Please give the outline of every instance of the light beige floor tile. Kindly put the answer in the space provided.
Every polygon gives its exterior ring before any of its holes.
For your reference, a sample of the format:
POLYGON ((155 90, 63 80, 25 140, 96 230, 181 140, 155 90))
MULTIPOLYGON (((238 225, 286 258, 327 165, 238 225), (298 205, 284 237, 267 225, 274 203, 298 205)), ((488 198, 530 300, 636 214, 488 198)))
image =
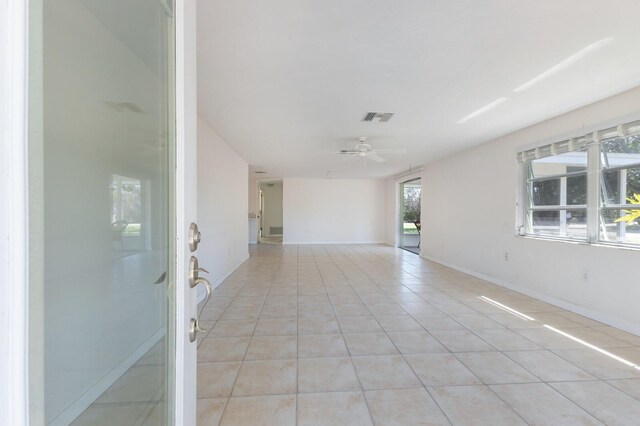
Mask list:
POLYGON ((535 384, 518 384, 496 385, 490 386, 493 391, 529 424, 534 425, 601 425, 599 421, 548 385, 541 383, 535 384))
POLYGON ((555 354, 550 351, 544 350, 537 350, 535 351, 516 351, 504 352, 504 354, 545 382, 560 381, 594 380, 595 377, 555 354))
POLYGON ((422 388, 414 388, 410 389, 378 390, 364 392, 373 420, 376 425, 400 426, 411 425, 448 425, 450 424, 427 391, 422 388))
POLYGON ((465 327, 445 314, 440 314, 438 315, 414 315, 414 319, 429 332, 435 331, 464 330, 466 331, 465 327))
POLYGON ((640 365, 640 347, 621 347, 619 348, 609 348, 609 351, 616 354, 629 361, 636 364, 636 365, 640 365))
POLYGON ((629 395, 639 400, 640 400, 640 379, 622 379, 618 380, 612 380, 608 381, 608 383, 629 395))
POLYGON ((480 330, 473 332, 479 337, 499 350, 501 351, 534 350, 542 349, 540 346, 511 330, 505 329, 499 330, 480 330))
POLYGON ((518 329, 516 332, 545 349, 577 349, 584 348, 584 346, 566 337, 546 328, 537 328, 535 329, 518 329))
MULTIPOLYGON (((334 304, 333 308, 337 317, 339 318, 341 317, 362 316, 368 316, 373 315, 367 307, 367 306, 362 303, 352 304, 334 304)), ((339 296, 337 299, 340 300, 339 296)))
POLYGON ((321 334, 340 334, 340 330, 336 319, 332 318, 298 318, 298 335, 321 334))
POLYGON ((448 350, 443 346, 433 337, 426 332, 422 331, 423 332, 409 332, 389 333, 389 336, 401 353, 408 354, 442 352, 448 352, 448 350))
POLYGON ((497 330, 504 329, 504 326, 494 321, 488 317, 482 314, 456 314, 452 315, 452 319, 458 322, 468 329, 473 331, 480 330, 497 330))
POLYGON ((531 321, 523 318, 518 317, 510 313, 501 312, 499 313, 492 313, 486 314, 489 318, 501 324, 510 329, 528 329, 532 328, 539 329, 543 326, 541 324, 535 321, 531 321))
POLYGON ((230 395, 241 364, 240 362, 217 362, 213 363, 199 363, 197 370, 197 397, 209 399, 214 398, 226 397, 230 395))
POLYGON ((567 382, 549 383, 552 387, 581 407, 598 419, 606 424, 615 425, 637 425, 640 418, 640 401, 637 400, 602 381, 582 381, 580 382, 567 382))
POLYGON ((233 337, 219 338, 207 337, 198 348, 197 355, 198 362, 242 361, 250 341, 250 337, 233 337))
POLYGON ((395 355, 389 356, 376 356, 356 357, 352 358, 357 374, 364 389, 370 390, 379 389, 387 389, 411 387, 416 387, 420 386, 420 382, 414 374, 401 356, 395 355))
POLYGON ((352 356, 377 355, 397 354, 398 352, 396 348, 386 334, 382 333, 367 333, 363 334, 349 334, 343 335, 349 351, 352 356))
POLYGON ((442 386, 465 385, 481 384, 482 382, 452 354, 446 353, 434 353, 428 354, 406 355, 405 358, 415 373, 420 379, 425 386, 442 386))
POLYGON ((261 306, 229 306, 225 311, 220 318, 220 320, 231 320, 235 319, 250 320, 256 320, 260 316, 261 306))
MULTIPOLYGON (((588 348, 587 349, 567 350, 554 350, 553 352, 599 379, 613 379, 640 378, 640 371, 596 351, 592 349, 588 348)), ((611 349, 611 353, 617 355, 618 350, 611 349)))
POLYGON ((432 305, 427 302, 407 303, 401 302, 401 306, 409 313, 414 316, 425 315, 438 315, 443 314, 439 310, 432 305))
POLYGON ((298 318, 315 318, 320 317, 334 319, 334 313, 333 308, 329 302, 319 304, 298 304, 298 318))
POLYGON ((387 316, 406 315, 408 314, 399 304, 395 303, 391 303, 375 304, 369 305, 369 310, 376 316, 387 316))
POLYGON ((466 352, 489 351, 494 351, 495 349, 487 343, 482 340, 470 331, 462 330, 449 330, 445 331, 429 331, 444 347, 453 352, 466 352))
POLYGON ((351 361, 347 356, 343 358, 318 358, 300 359, 298 362, 298 392, 320 392, 339 391, 360 390, 360 386, 351 361))
POLYGON ((254 336, 252 338, 245 356, 245 360, 259 360, 274 359, 297 358, 297 336, 254 336))
POLYGON ((200 319, 203 321, 214 321, 220 319, 221 316, 226 308, 218 308, 208 307, 204 309, 203 310, 200 319))
POLYGON ((372 316, 350 316, 348 317, 338 317, 338 321, 343 334, 368 333, 383 332, 383 331, 376 319, 372 316))
POLYGON ((298 358, 338 357, 349 355, 344 341, 342 335, 336 334, 330 335, 302 335, 298 336, 298 358))
POLYGON ((452 387, 443 387, 429 388, 429 391, 445 414, 455 425, 485 425, 498 426, 527 425, 524 421, 486 386, 454 386, 452 387))
POLYGON ((228 337, 251 336, 256 324, 256 320, 220 320, 215 323, 208 336, 209 337, 228 337))
POLYGON ((273 319, 261 318, 257 324, 254 332, 254 336, 270 336, 293 335, 297 335, 297 319, 293 318, 279 318, 273 319))
POLYGON ((271 319, 290 318, 294 319, 298 317, 297 308, 294 304, 293 306, 280 306, 264 307, 260 315, 260 319, 271 319))
POLYGON ((265 301, 265 297, 247 296, 239 296, 234 299, 230 305, 230 306, 235 307, 258 307, 262 306, 265 301))
POLYGON ((379 323, 384 330, 389 333, 393 332, 412 331, 424 331, 424 328, 418 323, 409 315, 395 315, 391 316, 378 316, 376 317, 379 323))
POLYGON ((219 423, 223 413, 227 400, 226 398, 218 398, 214 399, 197 399, 197 426, 217 426, 219 423))
POLYGON ((635 346, 640 346, 640 336, 633 334, 608 326, 601 326, 595 327, 593 329, 607 335, 609 335, 626 342, 631 344, 635 346))
POLYGON ((296 392, 296 360, 269 360, 265 361, 245 361, 240 369, 232 394, 234 396, 251 396, 275 394, 288 394, 296 392))
POLYGON ((279 426, 296 425, 296 395, 270 395, 268 396, 240 397, 233 397, 229 399, 220 423, 221 426, 279 426))
POLYGON ((361 392, 334 392, 330 393, 323 393, 301 394, 298 397, 298 403, 297 424, 300 426, 323 426, 327 425, 336 426, 365 426, 373 424, 363 396, 361 392))
POLYGON ((457 353, 456 357, 479 378, 486 384, 526 383, 540 381, 537 378, 500 352, 474 352, 472 353, 457 353))

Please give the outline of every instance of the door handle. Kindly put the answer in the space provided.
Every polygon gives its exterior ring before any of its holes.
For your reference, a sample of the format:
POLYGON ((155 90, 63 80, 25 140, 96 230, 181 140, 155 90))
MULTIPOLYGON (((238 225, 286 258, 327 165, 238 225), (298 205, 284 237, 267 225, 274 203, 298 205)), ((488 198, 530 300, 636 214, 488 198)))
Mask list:
POLYGON ((203 278, 197 278, 192 288, 196 288, 200 284, 204 284, 206 292, 206 296, 202 304, 198 310, 196 318, 192 318, 190 322, 189 333, 190 342, 195 342, 198 332, 203 332, 207 330, 200 327, 200 317, 212 294, 212 289, 211 285, 207 279, 203 278))

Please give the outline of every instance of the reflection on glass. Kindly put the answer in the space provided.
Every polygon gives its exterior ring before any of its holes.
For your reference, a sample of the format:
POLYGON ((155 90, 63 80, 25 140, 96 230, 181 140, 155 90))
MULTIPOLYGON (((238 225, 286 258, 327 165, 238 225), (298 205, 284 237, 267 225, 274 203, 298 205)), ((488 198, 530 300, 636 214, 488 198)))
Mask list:
POLYGON ((547 236, 566 237, 580 239, 586 239, 586 209, 581 210, 554 210, 550 211, 540 210, 533 211, 531 214, 531 233, 542 236, 547 236))
POLYGON ((640 135, 627 136, 629 137, 609 139, 602 142, 602 153, 601 157, 602 163, 601 194, 602 204, 600 216, 600 240, 607 242, 615 242, 635 245, 640 244, 640 225, 638 215, 640 208, 640 135))
POLYGON ((130 178, 117 175, 112 175, 111 194, 111 221, 113 233, 114 250, 138 250, 143 249, 141 238, 142 217, 143 213, 142 192, 142 182, 138 179, 130 178))
POLYGON ((44 0, 43 29, 44 198, 44 294, 44 381, 42 385, 45 424, 112 425, 163 425, 171 422, 174 339, 173 334, 173 210, 172 200, 174 153, 172 134, 173 36, 170 2, 139 0, 44 0))

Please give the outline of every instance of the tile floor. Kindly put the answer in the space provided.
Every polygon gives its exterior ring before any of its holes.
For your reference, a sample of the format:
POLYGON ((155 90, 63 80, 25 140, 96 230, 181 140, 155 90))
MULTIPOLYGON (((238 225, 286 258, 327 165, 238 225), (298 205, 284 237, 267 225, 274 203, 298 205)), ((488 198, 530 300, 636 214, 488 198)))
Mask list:
POLYGON ((640 338, 526 296, 424 260, 406 251, 378 245, 353 245, 301 246, 253 245, 250 259, 217 288, 203 315, 210 325, 208 334, 200 336, 198 354, 198 425, 434 425, 438 424, 505 425, 531 424, 542 425, 640 425, 640 371, 543 326, 549 325, 636 364, 640 364, 640 338), (524 314, 512 313, 479 296, 483 296, 524 314))

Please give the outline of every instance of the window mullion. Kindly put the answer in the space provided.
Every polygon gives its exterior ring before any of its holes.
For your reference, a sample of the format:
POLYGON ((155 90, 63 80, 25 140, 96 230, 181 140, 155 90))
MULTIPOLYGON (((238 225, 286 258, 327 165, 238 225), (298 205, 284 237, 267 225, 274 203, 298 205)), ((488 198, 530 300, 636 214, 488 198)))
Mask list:
POLYGON ((587 167, 588 171, 587 186, 587 238, 590 243, 596 243, 599 239, 600 213, 600 196, 601 182, 600 178, 601 168, 601 148, 599 143, 593 143, 588 148, 588 160, 587 167))

